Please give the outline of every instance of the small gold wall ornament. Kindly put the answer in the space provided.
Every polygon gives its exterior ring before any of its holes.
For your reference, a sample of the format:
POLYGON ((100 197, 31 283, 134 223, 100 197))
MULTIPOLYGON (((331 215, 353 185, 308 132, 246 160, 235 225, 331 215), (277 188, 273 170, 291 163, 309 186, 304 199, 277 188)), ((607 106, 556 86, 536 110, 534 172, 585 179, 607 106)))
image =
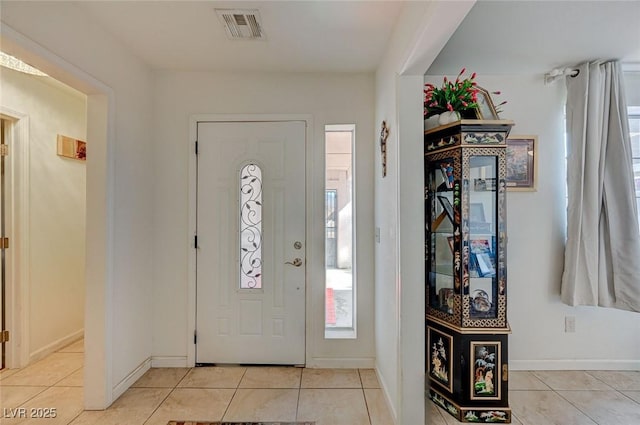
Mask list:
POLYGON ((85 161, 86 159, 86 142, 76 139, 58 134, 57 139, 57 155, 69 158, 85 161))
POLYGON ((387 173, 387 154, 386 147, 387 141, 389 134, 389 128, 383 119, 382 123, 380 135, 380 147, 381 151, 382 169, 382 177, 385 177, 387 173))

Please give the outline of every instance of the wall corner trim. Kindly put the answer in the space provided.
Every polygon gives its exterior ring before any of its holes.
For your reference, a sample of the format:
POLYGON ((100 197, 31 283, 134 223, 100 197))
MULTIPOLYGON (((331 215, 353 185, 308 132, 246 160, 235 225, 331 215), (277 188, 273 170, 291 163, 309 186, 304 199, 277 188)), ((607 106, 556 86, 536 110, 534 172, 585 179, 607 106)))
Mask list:
POLYGON ((153 358, 149 357, 146 359, 123 379, 113 387, 113 402, 117 399, 150 369, 152 363, 152 359, 153 358))

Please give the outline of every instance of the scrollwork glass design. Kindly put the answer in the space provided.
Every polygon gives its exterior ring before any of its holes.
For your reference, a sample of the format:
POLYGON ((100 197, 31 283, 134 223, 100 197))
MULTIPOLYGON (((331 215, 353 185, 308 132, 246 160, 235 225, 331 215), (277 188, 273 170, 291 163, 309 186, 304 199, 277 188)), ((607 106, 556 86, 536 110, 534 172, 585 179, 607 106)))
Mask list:
POLYGON ((247 164, 240 170, 240 285, 240 289, 262 289, 262 172, 258 164, 247 164))

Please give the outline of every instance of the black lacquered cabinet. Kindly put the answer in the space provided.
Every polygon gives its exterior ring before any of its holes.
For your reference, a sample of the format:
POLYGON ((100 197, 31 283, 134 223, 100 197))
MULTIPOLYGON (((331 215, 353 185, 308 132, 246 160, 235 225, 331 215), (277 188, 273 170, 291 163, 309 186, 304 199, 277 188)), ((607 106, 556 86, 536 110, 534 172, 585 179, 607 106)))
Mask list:
POLYGON ((426 131, 424 138, 425 216, 426 352, 426 388, 428 397, 462 422, 495 423, 511 423, 511 413, 508 403, 508 336, 510 329, 507 320, 506 225, 506 139, 514 122, 503 120, 490 121, 463 120, 426 131))

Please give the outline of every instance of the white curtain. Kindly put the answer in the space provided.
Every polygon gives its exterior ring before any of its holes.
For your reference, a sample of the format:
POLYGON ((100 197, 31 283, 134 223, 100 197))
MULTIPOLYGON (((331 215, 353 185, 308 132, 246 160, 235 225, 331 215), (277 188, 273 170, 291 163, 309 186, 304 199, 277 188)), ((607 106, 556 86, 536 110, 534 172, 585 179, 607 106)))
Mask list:
POLYGON ((580 72, 574 77, 567 77, 568 189, 568 235, 565 253, 565 261, 561 292, 562 302, 571 305, 596 305, 640 312, 640 244, 628 122, 622 75, 619 63, 614 61, 586 63, 575 68, 580 72))

